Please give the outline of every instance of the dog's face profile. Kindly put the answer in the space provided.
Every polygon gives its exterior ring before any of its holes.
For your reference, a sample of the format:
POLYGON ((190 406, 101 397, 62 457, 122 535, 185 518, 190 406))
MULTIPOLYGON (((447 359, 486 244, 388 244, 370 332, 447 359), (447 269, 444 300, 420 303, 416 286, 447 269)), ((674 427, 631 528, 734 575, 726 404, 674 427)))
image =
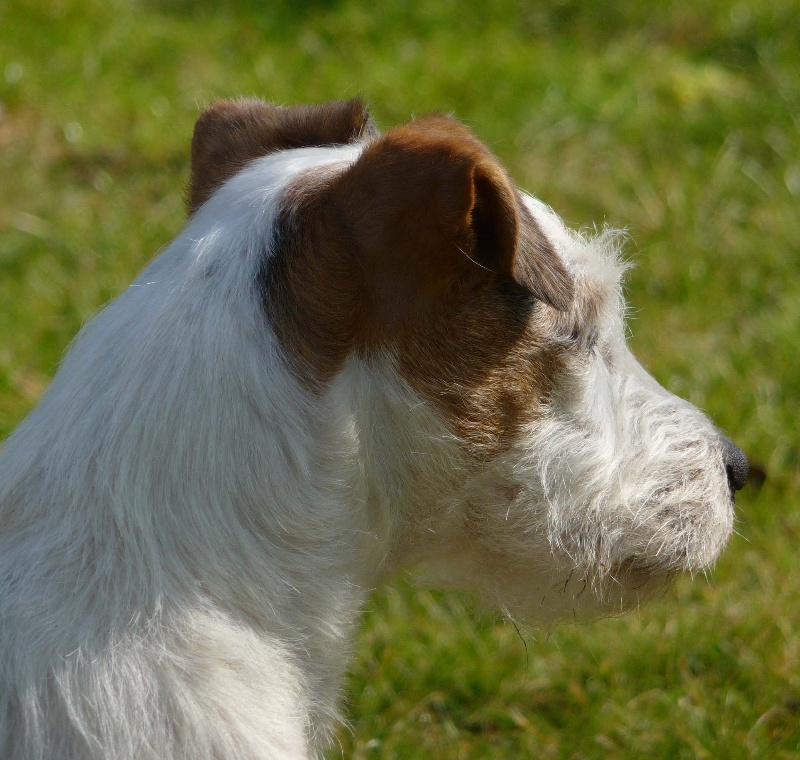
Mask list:
POLYGON ((254 101, 228 101, 210 108, 196 125, 189 205, 195 214, 212 194, 234 197, 238 172, 280 174, 283 183, 272 198, 274 213, 268 259, 260 274, 264 309, 295 378, 323 403, 341 404, 342 395, 358 395, 358 439, 365 491, 388 570, 407 564, 420 564, 435 581, 476 588, 501 606, 544 618, 580 609, 613 608, 632 603, 676 571, 703 571, 712 564, 732 531, 732 491, 742 485, 747 460, 699 411, 661 388, 642 368, 626 347, 618 236, 609 230, 591 238, 569 230, 547 206, 518 190, 491 152, 461 124, 442 116, 424 117, 380 135, 357 101, 315 108, 276 109, 254 101))
POLYGON ((417 568, 434 583, 470 588, 507 613, 545 622, 571 613, 614 611, 635 603, 678 571, 703 571, 714 562, 733 528, 733 491, 743 486, 748 460, 699 411, 661 388, 639 365, 626 346, 618 235, 608 231, 590 237, 569 230, 548 207, 516 188, 496 158, 467 128, 444 116, 423 117, 380 134, 358 100, 287 109, 241 99, 216 103, 203 112, 195 126, 188 193, 189 221, 173 242, 73 342, 43 400, 3 445, 0 462, 0 755, 12 759, 310 758, 325 745, 337 716, 337 697, 363 602, 372 587, 401 568, 417 568))

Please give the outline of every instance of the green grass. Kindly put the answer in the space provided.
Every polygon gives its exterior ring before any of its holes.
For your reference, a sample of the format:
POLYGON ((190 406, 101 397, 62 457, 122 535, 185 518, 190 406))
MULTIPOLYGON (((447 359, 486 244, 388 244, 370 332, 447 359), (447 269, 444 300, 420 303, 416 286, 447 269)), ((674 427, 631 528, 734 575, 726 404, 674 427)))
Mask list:
POLYGON ((349 730, 338 733, 346 758, 800 758, 800 296, 800 31, 795 0, 639 2, 497 0, 491 3, 421 0, 369 5, 351 0, 249 0, 236 4, 215 0, 14 0, 0 6, 0 435, 7 434, 41 394, 77 327, 117 292, 182 226, 189 137, 198 108, 215 97, 254 93, 285 104, 363 94, 383 127, 433 109, 452 113, 472 126, 509 166, 519 183, 551 203, 569 222, 627 226, 635 268, 629 278, 632 346, 660 381, 708 411, 768 475, 763 488, 741 494, 737 535, 710 581, 683 579, 661 599, 627 617, 524 634, 525 644, 508 622, 479 615, 464 597, 414 589, 402 581, 372 596, 348 685, 349 730))

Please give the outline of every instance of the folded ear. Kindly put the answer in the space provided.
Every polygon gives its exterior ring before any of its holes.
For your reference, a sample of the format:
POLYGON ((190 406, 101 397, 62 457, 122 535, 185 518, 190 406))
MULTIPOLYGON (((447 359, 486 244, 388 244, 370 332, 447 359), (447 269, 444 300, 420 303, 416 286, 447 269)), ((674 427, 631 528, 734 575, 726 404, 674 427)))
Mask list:
POLYGON ((448 286, 465 273, 505 275, 530 291, 534 296, 561 310, 569 307, 572 283, 560 260, 522 201, 497 159, 466 127, 444 116, 430 116, 394 129, 369 145, 356 162, 327 188, 328 199, 347 226, 347 237, 353 241, 372 305, 384 322, 397 323, 410 310, 421 309, 435 301, 448 286))
POLYGON ((304 147, 346 144, 378 133, 361 100, 333 101, 319 105, 282 107, 275 106, 258 99, 219 100, 201 113, 195 125, 191 150, 191 173, 187 195, 188 213, 192 214, 223 184, 252 160, 279 150, 304 147))

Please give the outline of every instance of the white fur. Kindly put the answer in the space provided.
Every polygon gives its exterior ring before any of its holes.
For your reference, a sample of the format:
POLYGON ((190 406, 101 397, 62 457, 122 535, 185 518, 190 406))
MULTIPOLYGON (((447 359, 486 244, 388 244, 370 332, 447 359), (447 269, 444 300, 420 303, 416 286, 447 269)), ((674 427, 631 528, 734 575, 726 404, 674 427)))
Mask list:
POLYGON ((363 599, 379 580, 403 566, 423 566, 435 581, 475 587, 499 606, 545 619, 577 609, 628 604, 642 577, 709 566, 731 530, 731 507, 716 431, 698 411, 664 391, 642 370, 625 347, 617 260, 612 236, 585 239, 566 230, 552 212, 530 198, 530 208, 574 275, 606 291, 596 350, 576 357, 541 418, 510 451, 482 465, 468 457, 435 408, 422 401, 395 372, 391 356, 350 360, 321 397, 308 392, 293 376, 267 321, 257 285, 281 191, 300 170, 356 158, 357 148, 300 149, 259 159, 221 188, 137 280, 79 333, 42 401, 9 438, 0 458, 0 756, 9 760, 218 760, 313 757, 327 744, 337 715, 337 696, 363 599))

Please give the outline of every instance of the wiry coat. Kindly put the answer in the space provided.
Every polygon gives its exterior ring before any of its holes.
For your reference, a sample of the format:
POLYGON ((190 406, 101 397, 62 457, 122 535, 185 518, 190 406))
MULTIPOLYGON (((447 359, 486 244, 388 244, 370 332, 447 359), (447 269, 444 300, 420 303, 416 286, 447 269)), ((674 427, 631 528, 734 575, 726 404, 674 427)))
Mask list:
POLYGON ((189 222, 173 243, 76 337, 44 399, 7 440, 0 455, 0 756, 9 760, 219 760, 312 757, 326 745, 336 716, 337 697, 364 594, 401 566, 422 566, 435 581, 472 587, 501 608, 542 619, 582 609, 623 607, 673 571, 703 569, 713 562, 731 530, 732 512, 723 443, 711 424, 696 410, 662 390, 638 365, 625 348, 615 236, 586 239, 570 231, 545 206, 517 192, 486 149, 462 127, 440 117, 379 136, 357 102, 304 111, 244 101, 219 104, 202 116, 195 136, 189 222), (410 236, 418 242, 401 258, 384 253, 410 236), (452 252, 435 257, 452 234, 452 252))

